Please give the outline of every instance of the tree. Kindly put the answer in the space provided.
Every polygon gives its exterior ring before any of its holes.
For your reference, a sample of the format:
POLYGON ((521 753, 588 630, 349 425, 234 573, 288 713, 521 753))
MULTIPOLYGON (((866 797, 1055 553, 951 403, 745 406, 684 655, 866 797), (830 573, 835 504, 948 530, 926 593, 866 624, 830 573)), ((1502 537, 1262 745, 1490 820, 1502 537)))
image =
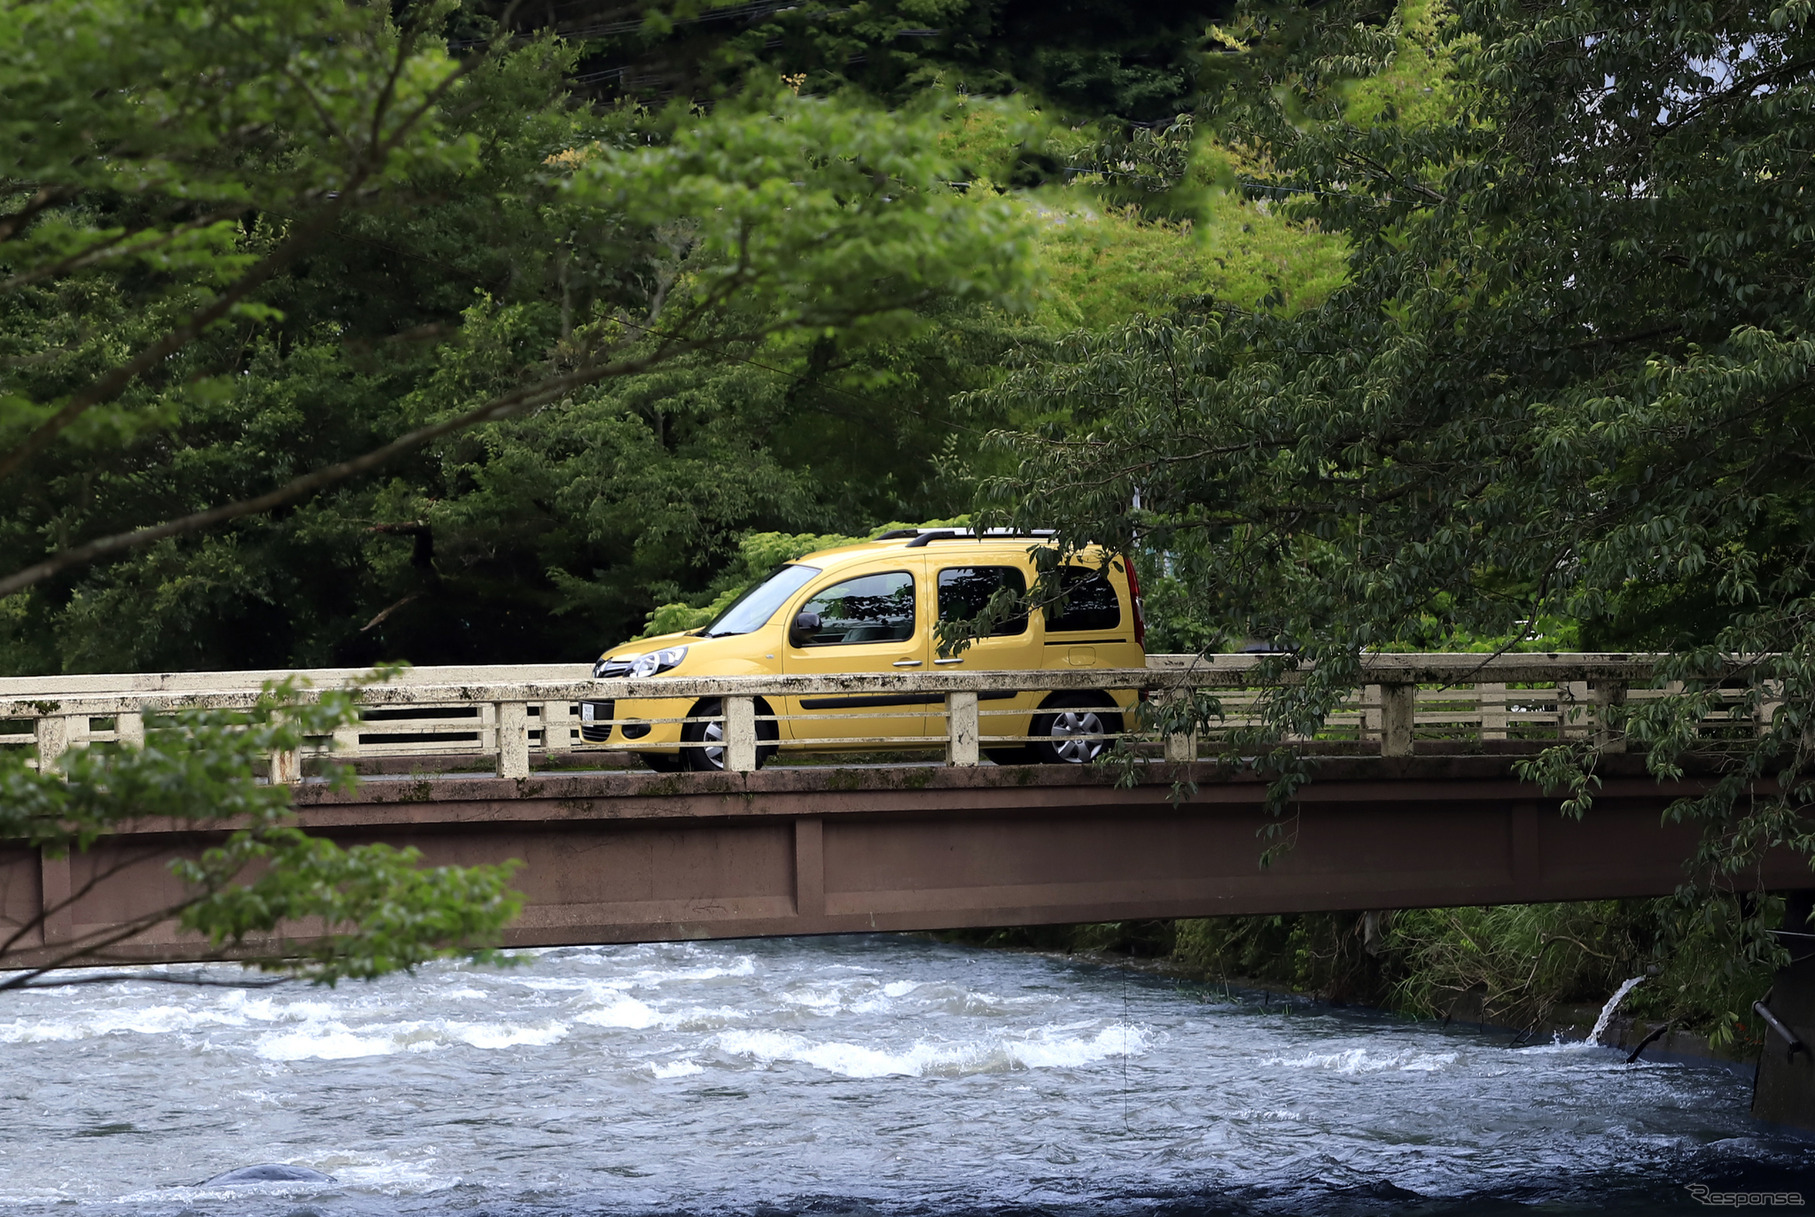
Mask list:
MULTIPOLYGON (((40 772, 15 755, 0 757, 0 838, 41 850, 50 859, 82 853, 123 824, 164 821, 218 836, 219 843, 171 866, 182 894, 121 925, 41 946, 34 940, 47 921, 129 873, 161 862, 160 850, 89 867, 67 896, 20 924, 0 931, 0 990, 66 983, 48 975, 65 966, 130 960, 130 939, 169 921, 200 939, 194 953, 200 959, 234 959, 249 966, 329 984, 345 978, 367 979, 451 953, 491 959, 490 945, 521 908, 505 866, 420 868, 418 851, 375 844, 342 847, 291 824, 289 787, 256 781, 255 762, 277 751, 291 751, 358 718, 358 689, 328 690, 308 699, 293 681, 268 688, 247 710, 187 710, 150 724, 142 747, 76 749, 40 772)), ((344 788, 356 782, 350 765, 330 768, 329 781, 344 788)))
MULTIPOLYGON (((690 353, 802 331, 864 335, 901 332, 936 294, 989 299, 1011 291, 1022 274, 1023 236, 1004 205, 955 195, 935 148, 939 115, 897 118, 804 98, 756 96, 703 117, 674 114, 654 145, 629 146, 629 123, 585 119, 560 104, 560 53, 546 40, 521 50, 488 49, 456 62, 437 38, 453 9, 444 3, 410 9, 401 28, 376 9, 333 6, 317 18, 290 6, 198 7, 173 1, 161 7, 9 9, 14 143, 25 152, 3 169, 15 203, 3 229, 15 370, 0 420, 0 487, 57 445, 157 433, 245 389, 267 331, 281 333, 282 307, 259 292, 307 253, 368 235, 345 227, 355 211, 398 220, 424 199, 453 196, 491 222, 486 233, 542 213, 532 228, 558 248, 539 259, 560 281, 559 305, 482 297, 449 316, 358 337, 373 344, 427 338, 433 360, 417 360, 386 442, 283 478, 248 478, 261 492, 65 544, 73 521, 51 486, 10 514, 15 552, 50 551, 0 579, 2 596, 92 561, 294 502, 456 431, 552 405, 585 386, 644 371, 690 353), (486 109, 485 90, 539 75, 545 92, 535 105, 486 109), (485 152, 509 143, 515 174, 488 175, 485 152), (48 28, 68 19, 83 37, 51 38, 48 28), (98 295, 99 308, 76 306, 75 293, 98 295), (72 45, 81 65, 55 57, 72 45)), ((281 373, 332 356, 315 334, 305 358, 272 351, 281 373)), ((348 368, 309 369, 321 380, 348 368)))
MULTIPOLYGON (((1688 692, 1627 714, 1623 725, 1661 775, 1708 745, 1695 721, 1722 697, 1744 718, 1775 706, 1768 728, 1729 739, 1719 788, 1672 813, 1707 822, 1701 875, 1743 885, 1746 864, 1774 845, 1815 850, 1807 814, 1815 716, 1815 564, 1809 438, 1815 425, 1815 294, 1810 293, 1815 21, 1810 5, 1550 5, 1464 0, 1452 12, 1415 4, 1248 5, 1226 26, 1203 120, 1246 157, 1248 181, 1351 244, 1350 279, 1320 307, 1292 316, 1215 307, 1142 320, 1106 337, 1078 336, 1055 367, 1025 367, 998 391, 1008 402, 1057 402, 1073 421, 1007 437, 1021 466, 995 489, 1017 523, 1059 523, 1069 545, 1091 540, 1164 554, 1208 643, 1252 634, 1286 643, 1316 674, 1270 701, 1277 729, 1312 730, 1355 679, 1361 651, 1492 635, 1511 646, 1540 618, 1573 619, 1597 646, 1668 646, 1688 692), (1436 69, 1436 90, 1399 70, 1413 51, 1436 69)), ((1578 814, 1591 796, 1596 752, 1591 747, 1548 755, 1530 771, 1571 790, 1578 814)))
MULTIPOLYGON (((565 407, 578 392, 725 350, 758 354, 804 335, 833 344, 906 337, 932 301, 1013 300, 1025 275, 1025 227, 1001 201, 960 195, 936 143, 946 124, 936 104, 900 117, 766 90, 728 101, 712 113, 594 113, 568 104, 561 80, 570 58, 554 40, 495 37, 450 2, 389 6, 100 2, 0 7, 0 539, 0 604, 54 592, 78 602, 77 571, 126 554, 143 561, 148 592, 184 604, 237 558, 220 527, 300 515, 306 542, 327 555, 353 529, 311 499, 473 428, 565 407)), ((373 975, 486 942, 516 908, 498 868, 419 870, 410 852, 338 848, 289 824, 285 788, 256 785, 251 760, 357 714, 352 698, 276 688, 247 715, 180 715, 137 748, 73 753, 52 773, 0 756, 0 834, 55 854, 83 850, 112 826, 143 816, 174 816, 228 833, 224 845, 177 871, 188 895, 159 913, 208 938, 214 950, 323 980, 373 975), (326 936, 285 937, 308 917, 328 923, 326 936)), ((111 939, 74 943, 54 965, 106 956, 111 939)), ((358 531, 406 530, 421 521, 366 518, 358 531)))

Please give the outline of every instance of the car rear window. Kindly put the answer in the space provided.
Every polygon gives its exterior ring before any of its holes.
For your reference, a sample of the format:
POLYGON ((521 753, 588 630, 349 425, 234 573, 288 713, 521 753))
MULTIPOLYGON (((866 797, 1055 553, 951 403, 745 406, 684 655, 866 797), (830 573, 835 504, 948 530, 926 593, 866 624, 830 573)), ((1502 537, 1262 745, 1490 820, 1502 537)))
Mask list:
MULTIPOLYGON (((938 608, 940 621, 969 620, 980 614, 998 589, 1006 588, 1019 598, 1026 592, 1025 579, 1021 571, 1013 567, 986 566, 949 568, 938 572, 938 608)), ((1011 636, 1025 634, 1029 618, 1023 613, 997 623, 989 636, 1011 636)))
POLYGON ((1064 598, 1063 607, 1049 606, 1045 609, 1047 632, 1103 631, 1120 629, 1122 616, 1120 603, 1114 585, 1100 572, 1069 569, 1061 572, 1061 588, 1064 598))

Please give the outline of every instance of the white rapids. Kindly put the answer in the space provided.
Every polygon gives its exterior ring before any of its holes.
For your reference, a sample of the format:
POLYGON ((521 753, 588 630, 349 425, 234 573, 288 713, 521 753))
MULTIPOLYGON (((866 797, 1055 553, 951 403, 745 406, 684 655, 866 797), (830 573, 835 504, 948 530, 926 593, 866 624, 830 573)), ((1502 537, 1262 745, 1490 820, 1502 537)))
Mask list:
POLYGON ((1624 1063, 1617 1053, 1581 1044, 1509 1050, 1505 1038, 1374 1015, 1260 1001, 1083 963, 895 936, 541 950, 508 970, 445 964, 370 984, 242 990, 125 982, 0 995, 0 1217, 359 1215, 871 1214, 1291 1214, 1527 1212, 1612 1214, 1670 1212, 1687 1182, 1773 1184, 1815 1171, 1815 1150, 1750 1124, 1748 1078, 1718 1067, 1624 1063), (333 1178, 201 1186, 234 1168, 267 1163, 307 1168, 333 1178))

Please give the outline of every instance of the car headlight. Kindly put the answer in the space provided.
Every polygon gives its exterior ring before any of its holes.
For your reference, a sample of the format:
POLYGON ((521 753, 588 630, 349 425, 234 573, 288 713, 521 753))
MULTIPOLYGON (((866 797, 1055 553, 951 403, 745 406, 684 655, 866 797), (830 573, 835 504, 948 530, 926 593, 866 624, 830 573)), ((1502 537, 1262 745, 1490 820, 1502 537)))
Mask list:
POLYGON ((688 651, 686 646, 664 649, 638 656, 631 660, 630 675, 637 678, 648 677, 673 668, 683 661, 688 651))

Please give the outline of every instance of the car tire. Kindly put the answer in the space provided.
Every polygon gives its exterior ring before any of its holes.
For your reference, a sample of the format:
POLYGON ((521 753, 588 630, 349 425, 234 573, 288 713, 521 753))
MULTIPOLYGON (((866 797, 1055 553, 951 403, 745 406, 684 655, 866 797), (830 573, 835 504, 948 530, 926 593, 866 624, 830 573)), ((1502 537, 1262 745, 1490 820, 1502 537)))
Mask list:
POLYGON ((682 757, 678 754, 644 752, 636 754, 639 761, 647 768, 658 773, 671 773, 681 771, 683 767, 682 757))
POLYGON ((1025 765, 1038 763, 1038 758, 1033 748, 1029 745, 991 747, 983 749, 985 756, 999 766, 1025 765))
MULTIPOLYGON (((689 713, 690 718, 711 720, 683 723, 681 736, 684 746, 679 755, 680 767, 688 770, 706 772, 722 772, 724 768, 723 731, 722 706, 719 698, 698 702, 689 713)), ((778 724, 771 718, 765 722, 762 716, 772 716, 773 712, 761 698, 756 700, 758 746, 755 765, 759 770, 776 754, 779 735, 778 724)))
POLYGON ((1093 761, 1111 745, 1111 739, 1085 737, 1116 735, 1124 729, 1121 712, 1107 692, 1061 693, 1049 699, 1032 721, 1029 734, 1035 738, 1030 746, 1039 763, 1079 765, 1093 761))

